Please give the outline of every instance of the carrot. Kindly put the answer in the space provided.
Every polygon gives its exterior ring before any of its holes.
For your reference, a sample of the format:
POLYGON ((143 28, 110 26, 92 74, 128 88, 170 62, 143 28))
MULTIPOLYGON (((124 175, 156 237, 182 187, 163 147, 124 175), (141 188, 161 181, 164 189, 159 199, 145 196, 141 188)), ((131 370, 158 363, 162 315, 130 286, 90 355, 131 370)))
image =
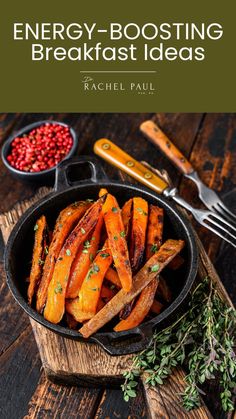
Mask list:
POLYGON ((110 282, 116 286, 118 288, 122 288, 121 282, 117 273, 113 268, 109 267, 109 268, 106 273, 105 278, 110 282))
POLYGON ((103 300, 106 303, 113 298, 116 293, 115 289, 109 287, 103 284, 101 291, 100 296, 103 300))
POLYGON ((64 244, 60 252, 56 262, 52 278, 48 288, 47 299, 44 314, 45 318, 53 323, 59 323, 63 316, 65 308, 65 297, 68 280, 72 263, 75 257, 77 249, 87 238, 90 233, 95 226, 102 208, 102 200, 100 199, 90 207, 71 233, 64 244))
POLYGON ((137 272, 139 270, 142 263, 145 249, 146 231, 147 227, 148 215, 148 203, 143 199, 139 197, 135 197, 133 200, 133 211, 131 233, 130 253, 131 267, 133 272, 137 272))
POLYGON ((109 241, 109 247, 111 251, 116 269, 123 288, 127 292, 131 289, 132 285, 132 275, 127 244, 125 236, 125 231, 120 209, 116 200, 115 197, 110 194, 108 194, 102 209, 107 233, 109 241))
POLYGON ((163 232, 163 209, 153 205, 150 205, 149 211, 148 224, 147 232, 146 253, 146 258, 147 260, 158 250, 161 245, 163 232))
POLYGON ((67 312, 65 318, 66 316, 66 321, 68 325, 69 328, 74 330, 77 329, 78 325, 78 323, 71 314, 67 312))
POLYGON ((164 278, 161 275, 159 282, 157 293, 157 295, 161 297, 162 299, 168 303, 170 303, 172 299, 172 293, 170 288, 167 284, 164 278))
POLYGON ((169 266, 170 269, 175 271, 176 270, 178 269, 183 265, 184 261, 183 257, 181 255, 177 255, 173 260, 169 266))
POLYGON ((115 326, 114 331, 121 331, 128 330, 137 326, 142 322, 148 313, 153 303, 156 291, 158 285, 158 281, 155 277, 145 288, 140 295, 135 305, 130 314, 126 319, 122 320, 115 326))
POLYGON ((156 314, 160 314, 161 311, 163 307, 163 304, 157 300, 155 298, 153 302, 153 303, 150 310, 152 310, 150 311, 156 314))
POLYGON ((83 215, 88 208, 89 208, 91 204, 85 201, 81 201, 72 204, 67 207, 61 211, 57 219, 53 234, 51 243, 49 247, 44 266, 43 267, 43 272, 42 279, 39 286, 37 293, 36 308, 38 312, 42 312, 44 306, 46 301, 49 283, 51 281, 56 261, 58 257, 65 240, 75 225, 83 215))
POLYGON ((100 239, 101 228, 103 223, 103 218, 101 213, 94 231, 90 234, 89 239, 84 242, 82 247, 78 252, 73 262, 71 267, 70 276, 66 292, 66 298, 73 298, 77 297, 81 286, 86 275, 89 269, 90 264, 94 259, 97 252, 100 239))
POLYGON ((106 188, 101 188, 99 192, 99 197, 101 197, 107 194, 108 194, 108 192, 106 188))
POLYGON ((121 212, 123 222, 124 226, 125 233, 127 238, 129 233, 130 222, 132 214, 133 199, 129 199, 123 206, 121 212))
MULTIPOLYGON (((148 220, 147 231, 147 238, 146 257, 146 261, 160 248, 162 242, 163 228, 163 209, 153 205, 150 205, 148 220)), ((123 310, 120 314, 120 317, 124 322, 127 318, 127 325, 135 318, 137 317, 137 311, 136 307, 140 308, 139 317, 141 322, 149 311, 148 309, 143 309, 143 313, 146 315, 142 318, 142 312, 143 302, 145 302, 148 307, 147 301, 150 303, 152 296, 154 300, 155 292, 153 296, 152 291, 155 288, 150 286, 144 289, 139 296, 135 306, 132 311, 133 302, 123 310)), ((159 281, 158 290, 159 290, 160 283, 159 281)), ((122 323, 125 327, 126 323, 122 323)), ((162 284, 164 281, 162 277, 162 284)), ((167 290, 167 284, 165 288, 167 290)))
POLYGON ((89 319, 95 315, 96 313, 99 300, 100 299, 101 289, 106 272, 109 266, 112 262, 112 256, 110 250, 105 246, 109 243, 106 241, 104 248, 98 253, 87 274, 84 280, 79 293, 79 297, 72 303, 66 307, 70 310, 73 309, 73 316, 78 322, 82 322, 89 319))
POLYGON ((174 240, 168 239, 161 247, 158 252, 154 254, 137 274, 134 279, 131 290, 127 292, 123 289, 120 290, 104 307, 80 329, 80 331, 84 338, 87 338, 97 331, 119 313, 124 306, 131 301, 147 286, 182 249, 184 245, 184 241, 180 240, 174 240))
POLYGON ((104 250, 99 251, 87 274, 79 292, 78 310, 77 320, 80 321, 88 320, 96 314, 97 307, 99 299, 101 293, 101 289, 106 272, 112 262, 112 257, 111 252, 108 247, 107 249, 108 241, 106 241, 104 246, 104 250))
POLYGON ((27 291, 29 305, 30 303, 31 305, 33 296, 40 281, 42 272, 42 267, 44 263, 44 256, 46 231, 47 227, 45 215, 42 215, 37 221, 34 228, 35 232, 34 244, 32 262, 29 280, 28 293, 27 291))

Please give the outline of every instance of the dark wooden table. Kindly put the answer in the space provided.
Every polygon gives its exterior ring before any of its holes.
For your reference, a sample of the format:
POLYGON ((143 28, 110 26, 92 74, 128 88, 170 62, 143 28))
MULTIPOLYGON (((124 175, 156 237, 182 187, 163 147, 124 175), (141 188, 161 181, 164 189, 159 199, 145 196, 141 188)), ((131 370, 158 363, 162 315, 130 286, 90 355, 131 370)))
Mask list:
MULTIPOLYGON (((225 200, 236 209, 236 194, 233 190, 236 183, 236 115, 224 114, 49 114, 0 114, 0 140, 1 144, 16 130, 32 122, 48 118, 67 122, 73 126, 79 137, 78 154, 92 154, 94 140, 107 136, 139 160, 145 159, 154 166, 167 169, 174 182, 180 189, 182 195, 194 204, 200 205, 195 188, 191 183, 183 179, 177 171, 139 132, 139 124, 146 119, 153 118, 190 159, 205 182, 220 193, 226 194, 225 200)), ((28 418, 93 418, 147 418, 147 412, 141 390, 137 398, 128 404, 123 401, 120 389, 83 388, 58 386, 49 382, 44 375, 28 318, 14 301, 7 288, 2 264, 1 262, 0 331, 0 349, 1 363, 0 386, 0 417, 5 419, 28 418)), ((235 251, 205 229, 196 226, 199 234, 225 285, 234 303, 236 302, 236 264, 235 251)), ((0 211, 7 211, 18 201, 31 197, 36 191, 36 187, 23 184, 13 178, 0 161, 0 211)), ((208 394, 204 399, 215 418, 223 418, 217 396, 217 384, 212 384, 207 390, 208 394)), ((109 176, 114 179, 124 178, 120 172, 104 163, 105 168, 109 176)), ((3 256, 3 243, 1 243, 1 261, 3 256)))

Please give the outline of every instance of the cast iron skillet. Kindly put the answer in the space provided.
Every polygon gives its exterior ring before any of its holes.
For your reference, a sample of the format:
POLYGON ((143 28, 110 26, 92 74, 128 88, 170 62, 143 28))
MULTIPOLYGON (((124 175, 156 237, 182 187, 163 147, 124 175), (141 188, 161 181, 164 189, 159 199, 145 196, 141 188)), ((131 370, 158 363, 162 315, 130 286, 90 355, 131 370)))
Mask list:
POLYGON ((75 157, 60 164, 57 169, 54 191, 28 209, 15 226, 8 240, 5 253, 5 269, 7 276, 7 283, 15 299, 30 317, 52 331, 65 337, 77 340, 85 340, 79 332, 60 325, 56 325, 49 322, 28 305, 26 297, 27 287, 25 280, 29 272, 29 264, 32 254, 34 227, 36 221, 40 215, 46 214, 49 224, 53 225, 60 210, 77 200, 90 199, 97 199, 100 187, 105 187, 116 196, 121 206, 128 199, 135 196, 140 196, 144 198, 150 203, 163 207, 165 213, 164 228, 166 237, 184 239, 186 244, 184 251, 184 257, 186 261, 183 268, 177 274, 173 274, 172 282, 176 285, 174 290, 175 298, 169 307, 164 310, 161 314, 131 330, 118 333, 107 331, 105 326, 99 333, 94 334, 88 341, 99 343, 110 355, 119 355, 131 353, 144 349, 150 342, 154 328, 163 329, 180 313, 181 308, 189 293, 194 281, 197 270, 197 253, 195 241, 192 229, 189 223, 175 207, 163 197, 157 195, 144 187, 109 181, 100 164, 94 157, 85 157, 75 157), (82 181, 72 181, 76 174, 84 174, 87 165, 90 169, 90 178, 82 181))

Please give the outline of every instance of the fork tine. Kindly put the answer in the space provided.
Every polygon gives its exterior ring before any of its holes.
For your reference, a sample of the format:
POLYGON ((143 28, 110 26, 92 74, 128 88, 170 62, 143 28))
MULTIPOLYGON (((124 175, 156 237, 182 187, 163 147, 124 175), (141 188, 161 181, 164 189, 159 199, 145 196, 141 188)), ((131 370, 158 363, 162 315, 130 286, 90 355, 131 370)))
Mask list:
POLYGON ((236 214, 235 214, 228 209, 221 200, 218 204, 220 207, 222 209, 231 217, 233 218, 234 222, 236 222, 236 214))
POLYGON ((206 220, 210 223, 211 223, 217 227, 225 232, 234 239, 236 239, 236 236, 229 231, 228 229, 221 225, 217 222, 210 218, 206 217, 205 220, 206 220))
POLYGON ((236 248, 236 244, 234 243, 218 231, 212 227, 208 224, 203 221, 200 223, 209 230, 213 232, 213 233, 217 235, 224 240, 230 244, 234 247, 236 248))
POLYGON ((230 223, 223 217, 218 214, 217 214, 213 212, 208 212, 208 215, 207 213, 206 218, 211 217, 216 219, 230 228, 230 229, 235 231, 236 233, 236 226, 235 226, 230 223))
POLYGON ((235 226, 236 226, 236 219, 232 218, 232 216, 227 213, 231 211, 226 212, 226 210, 225 209, 221 207, 219 203, 215 204, 211 207, 211 208, 215 213, 220 215, 224 217, 224 219, 228 220, 231 223, 235 226))

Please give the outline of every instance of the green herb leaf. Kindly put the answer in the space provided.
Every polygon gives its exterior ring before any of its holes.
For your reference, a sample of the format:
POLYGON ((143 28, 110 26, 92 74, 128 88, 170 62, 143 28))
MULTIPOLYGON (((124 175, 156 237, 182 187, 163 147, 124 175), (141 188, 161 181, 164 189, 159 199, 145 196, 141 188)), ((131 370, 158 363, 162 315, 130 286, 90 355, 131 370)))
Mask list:
POLYGON ((150 270, 152 272, 158 272, 158 271, 160 267, 160 265, 158 264, 156 264, 152 266, 150 270))
POLYGON ((60 282, 57 282, 57 285, 55 289, 54 288, 54 292, 57 294, 60 293, 61 294, 63 290, 63 289, 60 282))
POLYGON ((153 244, 151 247, 151 249, 150 249, 152 253, 156 253, 158 249, 158 248, 157 244, 153 244))
POLYGON ((125 231, 121 231, 120 234, 121 237, 126 237, 126 235, 125 231))
POLYGON ((138 207, 137 210, 140 214, 147 216, 148 215, 147 212, 146 212, 141 208, 138 207))
POLYGON ((113 237, 116 242, 118 240, 118 236, 114 235, 116 236, 113 237))
POLYGON ((34 229, 34 231, 37 231, 38 229, 38 224, 35 224, 34 229))
POLYGON ((188 368, 188 373, 185 379, 186 386, 182 398, 182 403, 185 409, 189 411, 200 406, 200 398, 199 389, 202 383, 219 377, 221 403, 224 411, 229 412, 234 409, 233 396, 233 391, 235 387, 236 367, 235 357, 236 333, 236 311, 228 307, 209 278, 207 278, 198 284, 192 294, 188 309, 172 324, 164 330, 154 333, 151 343, 147 349, 134 356, 131 368, 124 373, 125 381, 121 387, 126 401, 135 395, 131 392, 137 381, 139 375, 145 373, 147 377, 146 381, 150 386, 161 385, 165 382, 166 378, 171 375, 174 368, 183 364, 188 368))
POLYGON ((100 257, 105 258, 109 257, 111 255, 108 253, 100 253, 100 257))
POLYGON ((113 213, 117 213, 118 212, 118 208, 116 207, 112 207, 112 211, 113 213))
POLYGON ((66 252, 67 256, 71 256, 71 251, 68 249, 66 249, 66 252))
POLYGON ((94 263, 93 265, 93 269, 95 273, 99 272, 100 270, 100 269, 98 265, 94 263))
POLYGON ((87 233, 86 232, 84 228, 81 228, 81 233, 83 234, 87 233))

